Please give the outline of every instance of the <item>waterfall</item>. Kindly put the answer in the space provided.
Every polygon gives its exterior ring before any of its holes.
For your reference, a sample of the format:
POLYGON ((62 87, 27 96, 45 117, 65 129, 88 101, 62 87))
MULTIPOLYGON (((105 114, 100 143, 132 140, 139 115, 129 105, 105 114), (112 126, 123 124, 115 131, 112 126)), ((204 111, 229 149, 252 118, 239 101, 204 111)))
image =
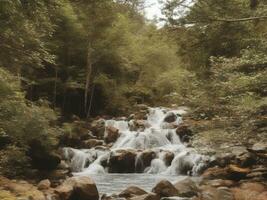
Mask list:
POLYGON ((135 170, 131 173, 167 174, 170 175, 197 175, 205 166, 208 160, 205 156, 198 154, 193 148, 189 148, 181 142, 179 137, 176 133, 176 127, 182 123, 182 116, 185 112, 185 110, 169 110, 165 108, 149 108, 146 121, 145 119, 142 127, 133 128, 134 126, 134 120, 105 120, 105 127, 114 127, 119 131, 120 135, 118 139, 113 144, 110 149, 80 149, 64 148, 65 157, 70 163, 73 171, 77 175, 108 173, 111 161, 113 155, 129 152, 135 155, 135 161, 132 165, 135 170))

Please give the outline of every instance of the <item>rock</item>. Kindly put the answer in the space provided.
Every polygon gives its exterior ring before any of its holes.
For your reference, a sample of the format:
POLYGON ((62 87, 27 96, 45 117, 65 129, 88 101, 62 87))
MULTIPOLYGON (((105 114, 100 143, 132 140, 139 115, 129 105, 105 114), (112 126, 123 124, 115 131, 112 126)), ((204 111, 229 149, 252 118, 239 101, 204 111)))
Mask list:
POLYGON ((241 168, 235 165, 229 165, 228 170, 230 177, 233 180, 239 180, 246 177, 246 176, 251 170, 248 168, 241 168))
POLYGON ((179 196, 182 197, 190 197, 197 196, 197 194, 199 190, 196 183, 190 178, 187 178, 174 184, 174 186, 179 192, 179 196))
POLYGON ((99 196, 98 191, 96 185, 93 180, 88 177, 73 177, 65 180, 62 185, 61 185, 56 188, 55 189, 56 194, 57 193, 60 198, 60 200, 98 200, 99 198, 99 196))
POLYGON ((267 190, 266 186, 262 184, 258 183, 253 183, 254 182, 250 183, 244 183, 240 185, 242 186, 231 189, 234 195, 235 199, 236 200, 266 200, 267 194, 266 192, 267 190))
POLYGON ((105 133, 104 140, 107 143, 112 143, 114 142, 119 138, 120 134, 118 129, 114 127, 110 126, 106 127, 105 133))
POLYGON ((188 126, 184 124, 182 124, 178 126, 176 130, 176 133, 179 137, 182 143, 183 142, 189 142, 189 141, 193 134, 192 135, 192 130, 190 130, 188 126))
POLYGON ((209 168, 202 174, 202 177, 208 179, 226 179, 235 180, 239 180, 246 177, 246 176, 250 171, 250 169, 248 168, 241 168, 235 165, 230 165, 224 168, 217 167, 209 168))
POLYGON ((51 182, 47 179, 40 181, 37 186, 39 190, 46 190, 50 188, 51 186, 51 182))
POLYGON ((250 150, 257 153, 263 153, 267 152, 267 144, 266 143, 262 143, 260 142, 255 144, 254 144, 250 150))
POLYGON ((17 199, 22 199, 41 200, 46 200, 46 199, 43 193, 37 189, 38 188, 29 183, 25 181, 12 181, 4 177, 0 176, 0 192, 2 191, 6 191, 8 192, 10 197, 14 196, 17 199))
POLYGON ((129 187, 120 193, 118 196, 121 197, 129 198, 134 196, 138 196, 143 195, 148 193, 142 189, 135 186, 131 186, 129 187))
POLYGON ((70 170, 56 169, 58 170, 53 170, 45 173, 45 177, 46 177, 52 180, 57 180, 64 179, 70 175, 70 170))
POLYGON ((88 149, 93 148, 97 146, 100 146, 104 144, 103 140, 93 139, 88 139, 90 140, 83 141, 83 146, 82 144, 83 148, 84 148, 88 149))
POLYGON ((148 125, 147 121, 143 120, 132 120, 132 122, 131 120, 129 124, 130 126, 130 130, 133 131, 139 131, 137 130, 142 131, 146 128, 149 128, 149 123, 148 125))
POLYGON ((111 153, 110 158, 108 164, 110 174, 111 173, 131 173, 135 172, 135 164, 136 152, 131 150, 118 150, 116 151, 111 153))
POLYGON ((156 193, 157 194, 161 197, 167 197, 178 196, 179 194, 178 190, 168 181, 167 180, 163 180, 158 183, 157 184, 152 190, 152 192, 156 193))
POLYGON ((158 195, 151 193, 150 194, 146 194, 139 196, 135 196, 137 197, 130 198, 130 200, 160 200, 160 197, 158 195))
POLYGON ((164 156, 164 160, 166 165, 169 166, 170 166, 172 161, 174 158, 174 153, 169 151, 167 151, 164 156))
POLYGON ((214 187, 231 187, 235 185, 236 184, 235 182, 231 180, 216 179, 214 180, 210 180, 202 182, 202 185, 208 185, 214 187))
POLYGON ((105 128, 105 119, 100 118, 100 119, 95 120, 91 123, 91 127, 90 128, 93 133, 93 135, 97 136, 97 138, 102 139, 104 138, 105 128))
POLYGON ((235 200, 233 195, 230 189, 226 187, 222 187, 216 188, 208 186, 205 186, 201 188, 202 190, 202 194, 201 192, 200 199, 203 200, 235 200))
POLYGON ((176 121, 177 117, 177 115, 176 114, 172 112, 168 112, 165 117, 164 120, 164 122, 171 123, 176 121))
POLYGON ((137 158, 136 163, 136 172, 142 172, 148 167, 151 165, 151 161, 157 157, 155 156, 157 156, 155 152, 151 150, 147 150, 143 151, 137 158))

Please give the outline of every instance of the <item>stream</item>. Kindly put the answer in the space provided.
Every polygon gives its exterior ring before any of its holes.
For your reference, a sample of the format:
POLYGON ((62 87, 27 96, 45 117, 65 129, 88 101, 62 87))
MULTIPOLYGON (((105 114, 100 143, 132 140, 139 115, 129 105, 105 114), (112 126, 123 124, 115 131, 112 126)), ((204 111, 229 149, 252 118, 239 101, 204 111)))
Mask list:
MULTIPOLYGON (((186 143, 182 143, 176 132, 176 128, 182 123, 182 115, 187 112, 182 109, 173 110, 165 108, 149 108, 147 115, 147 119, 142 123, 142 126, 136 126, 134 120, 105 120, 105 127, 114 127, 119 131, 120 135, 110 148, 73 149, 68 147, 64 148, 65 159, 70 163, 74 176, 90 176, 96 183, 100 193, 117 193, 129 186, 134 185, 150 191, 156 183, 163 179, 175 182, 181 180, 187 176, 192 176, 197 177, 198 173, 205 167, 210 158, 199 154, 192 148, 188 147, 186 143), (129 173, 125 173, 125 169, 121 169, 124 165, 128 166, 133 170, 129 173), (130 159, 133 154, 134 158, 130 159), (172 157, 170 161, 169 157, 172 157)), ((106 130, 105 134, 108 134, 106 130)))

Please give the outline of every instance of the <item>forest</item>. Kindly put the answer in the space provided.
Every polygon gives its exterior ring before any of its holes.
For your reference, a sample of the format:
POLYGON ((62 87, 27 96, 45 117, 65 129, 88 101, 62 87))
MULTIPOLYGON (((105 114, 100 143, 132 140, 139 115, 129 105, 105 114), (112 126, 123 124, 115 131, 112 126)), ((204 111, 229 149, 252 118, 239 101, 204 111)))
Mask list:
MULTIPOLYGON (((189 144, 202 154, 206 154, 210 156, 211 152, 205 152, 204 147, 213 148, 217 156, 219 145, 246 147, 254 160, 253 164, 243 165, 240 160, 236 163, 231 159, 219 167, 229 167, 236 173, 233 179, 250 180, 249 175, 261 166, 260 184, 264 184, 262 196, 250 200, 264 200, 267 196, 267 79, 267 2, 263 0, 170 0, 160 1, 162 18, 153 20, 147 19, 145 12, 148 0, 0 0, 0 199, 9 200, 18 199, 20 194, 15 195, 3 186, 8 179, 28 180, 35 183, 48 178, 56 188, 59 184, 58 178, 49 178, 62 161, 62 148, 69 147, 77 149, 91 149, 99 145, 112 150, 112 144, 118 145, 115 140, 124 134, 114 125, 106 125, 104 132, 100 133, 100 120, 117 119, 129 116, 134 113, 138 132, 146 130, 143 107, 156 108, 176 108, 185 107, 191 112, 184 116, 184 124, 175 131, 184 142, 178 130, 182 129, 183 138, 190 131, 189 144), (110 131, 110 138, 105 138, 110 131)), ((98 198, 77 196, 77 192, 73 192, 70 197, 51 198, 57 200, 95 200, 98 198)), ((107 162, 109 173, 131 173, 131 170, 120 170, 107 162)), ((141 150, 135 146, 136 153, 127 152, 127 159, 141 150)), ((44 200, 34 193, 29 199, 44 200)), ((165 123, 173 122, 170 116, 165 116, 165 123)), ((236 200, 246 200, 233 193, 236 200)), ((229 200, 222 196, 210 199, 229 200)), ((199 196, 193 200, 209 200, 199 196)), ((155 148, 145 146, 141 151, 155 148)), ((149 199, 140 197, 135 200, 149 199)), ((157 194, 157 188, 153 192, 157 194)), ((157 200, 158 196, 152 199, 157 200)))

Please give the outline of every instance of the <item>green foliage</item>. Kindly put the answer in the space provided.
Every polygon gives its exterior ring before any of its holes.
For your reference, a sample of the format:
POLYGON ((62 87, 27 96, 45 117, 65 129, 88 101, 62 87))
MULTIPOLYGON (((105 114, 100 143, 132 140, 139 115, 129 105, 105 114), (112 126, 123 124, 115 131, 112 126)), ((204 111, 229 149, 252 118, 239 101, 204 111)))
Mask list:
POLYGON ((0 151, 1 162, 0 163, 1 173, 8 176, 15 176, 22 175, 29 165, 29 159, 26 154, 30 144, 33 140, 38 140, 47 149, 53 148, 57 143, 57 128, 53 123, 57 118, 55 112, 42 102, 35 104, 26 100, 23 93, 20 88, 20 83, 19 79, 8 72, 6 70, 0 69, 0 126, 1 134, 11 138, 11 143, 5 148, 0 151))

